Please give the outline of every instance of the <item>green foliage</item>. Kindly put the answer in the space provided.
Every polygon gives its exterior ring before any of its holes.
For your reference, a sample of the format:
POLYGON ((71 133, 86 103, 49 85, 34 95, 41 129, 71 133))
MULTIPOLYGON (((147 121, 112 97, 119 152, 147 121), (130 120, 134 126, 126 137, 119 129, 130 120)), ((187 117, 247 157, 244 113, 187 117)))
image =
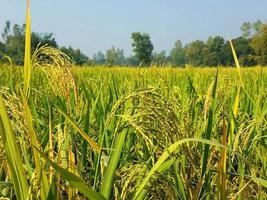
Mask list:
MULTIPOLYGON (((232 40, 234 47, 235 45, 235 50, 240 63, 243 66, 252 66, 258 64, 253 60, 254 52, 250 45, 250 43, 251 39, 247 39, 243 37, 239 37, 237 38, 232 40)), ((231 59, 230 54, 231 53, 227 53, 229 54, 225 57, 225 63, 228 65, 233 65, 234 63, 233 59, 231 59)), ((229 43, 227 43, 226 49, 226 53, 227 52, 231 52, 231 49, 229 43)))
POLYGON ((174 47, 171 51, 170 55, 171 59, 171 62, 173 66, 184 66, 185 64, 185 50, 182 46, 182 42, 179 40, 178 39, 175 43, 174 47))
POLYGON ((225 54, 224 56, 225 50, 225 39, 219 36, 214 36, 216 37, 209 37, 206 43, 205 55, 204 56, 203 62, 204 66, 211 66, 222 65, 224 64, 224 60, 225 54))
MULTIPOLYGON (((22 156, 19 151, 19 147, 17 143, 16 142, 16 137, 9 118, 2 96, 0 94, 0 137, 1 141, 4 145, 2 151, 5 151, 10 172, 11 172, 12 183, 12 187, 14 188, 17 199, 20 200, 26 199, 28 195, 28 185, 23 168, 23 161, 22 156)), ((1 193, 0 196, 1 198, 1 193)))
POLYGON ((244 22, 241 27, 242 32, 242 36, 246 38, 250 37, 250 36, 252 32, 252 26, 250 22, 244 22))
POLYGON ((242 35, 243 37, 247 38, 251 37, 256 34, 259 33, 263 25, 263 23, 259 20, 257 20, 257 21, 253 23, 249 22, 244 22, 241 27, 242 35))
POLYGON ((164 51, 162 51, 158 53, 155 52, 153 55, 153 65, 159 66, 163 66, 168 64, 168 60, 169 60, 167 56, 166 57, 166 52, 164 51))
POLYGON ((34 32, 32 32, 31 37, 32 38, 31 47, 33 52, 38 46, 42 46, 47 45, 51 47, 58 48, 58 45, 55 38, 54 39, 54 35, 51 33, 47 33, 41 34, 34 32))
MULTIPOLYGON (((100 191, 106 197, 121 199, 129 199, 133 198, 138 186, 145 180, 147 184, 142 184, 140 199, 151 197, 155 199, 192 199, 197 197, 205 199, 208 192, 211 199, 217 199, 219 175, 218 168, 222 148, 214 148, 213 143, 222 144, 220 138, 223 127, 222 117, 225 117, 227 129, 230 129, 231 122, 234 118, 233 141, 227 144, 225 177, 226 197, 230 198, 239 193, 253 199, 266 195, 264 187, 266 176, 266 125, 266 102, 267 72, 265 68, 240 69, 244 85, 249 94, 244 92, 236 93, 239 76, 235 69, 229 69, 219 68, 215 101, 213 92, 216 70, 211 68, 199 69, 161 69, 105 68, 101 67, 89 68, 74 68, 73 70, 78 90, 75 96, 74 90, 70 90, 69 94, 64 91, 56 92, 58 88, 62 87, 63 81, 53 81, 52 77, 48 77, 40 67, 36 67, 33 73, 27 113, 21 104, 20 92, 13 84, 19 78, 13 79, 11 72, 8 68, 2 67, 0 73, 1 86, 0 91, 3 95, 18 146, 23 158, 23 169, 31 188, 36 199, 40 199, 40 183, 38 175, 34 172, 36 168, 33 151, 25 138, 34 126, 37 142, 41 145, 38 149, 51 161, 41 159, 42 177, 47 177, 49 187, 52 181, 56 186, 54 193, 64 197, 82 198, 78 190, 84 191, 85 186, 96 192, 100 191), (187 138, 195 138, 189 143, 179 144, 179 148, 168 150, 170 146, 178 141, 188 141, 187 138), (210 138, 208 147, 198 142, 202 138, 210 138), (165 159, 163 164, 157 164, 164 152, 165 159), (238 104, 238 115, 227 115, 232 109, 235 114, 238 104), (101 153, 97 150, 95 143, 100 145, 101 153), (164 166, 170 160, 173 167, 164 166), (205 166, 204 178, 202 178, 202 166, 205 166), (164 165, 163 173, 158 167, 164 165), (237 167, 237 163, 242 164, 242 169, 237 167), (237 105, 236 96, 240 98, 237 105), (243 186, 239 187, 242 179, 243 186)), ((0 162, 0 181, 8 183, 0 186, 6 191, 5 197, 11 197, 15 189, 9 185, 11 174, 2 167, 7 162, 0 162)), ((21 77, 21 68, 14 67, 13 77, 21 77)), ((50 73, 58 73, 56 67, 51 69, 50 73)), ((0 197, 5 195, 0 192, 0 197)))
POLYGON ((254 38, 252 40, 250 44, 251 44, 251 46, 255 52, 255 59, 257 62, 258 63, 262 65, 266 65, 267 63, 267 24, 266 23, 261 29, 258 34, 256 34, 254 38))
POLYGON ((186 63, 190 64, 194 66, 198 66, 203 65, 203 63, 205 51, 206 46, 204 42, 199 40, 196 40, 191 43, 187 45, 186 44, 185 51, 185 55, 186 63))
POLYGON ((70 57, 71 60, 73 64, 78 65, 82 65, 89 64, 90 62, 89 58, 84 54, 82 53, 80 49, 73 49, 70 45, 68 48, 64 47, 61 47, 60 50, 70 57))
POLYGON ((131 39, 132 37, 132 43, 133 51, 138 59, 140 64, 142 64, 148 66, 152 61, 152 56, 153 48, 154 48, 152 43, 151 42, 149 34, 137 32, 133 33, 132 33, 131 39))
POLYGON ((40 150, 39 152, 40 154, 62 177, 69 182, 70 185, 76 188, 86 197, 90 200, 106 200, 102 195, 96 192, 87 186, 82 179, 81 179, 74 174, 71 173, 67 170, 63 168, 62 168, 58 165, 45 156, 40 150))
MULTIPOLYGON (((174 67, 183 67, 187 64, 195 66, 230 66, 234 65, 234 61, 232 58, 230 46, 223 38, 219 36, 209 37, 207 41, 196 40, 182 47, 182 41, 177 40, 169 55, 165 51, 152 53, 153 49, 149 34, 133 33, 132 37, 133 43, 132 43, 135 56, 125 57, 123 50, 118 48, 113 47, 105 52, 105 54, 100 51, 92 56, 92 60, 78 49, 74 49, 70 46, 67 48, 62 46, 60 49, 71 58, 72 62, 76 65, 95 65, 118 66, 129 66, 150 65, 151 63, 157 66, 165 66, 170 65, 174 67)), ((262 49, 264 48, 264 39, 261 39, 264 31, 264 24, 259 20, 253 23, 247 21, 242 25, 241 29, 243 33, 243 37, 238 37, 232 40, 236 48, 237 55, 238 55, 241 66, 266 65, 265 54, 262 49)), ((11 58, 12 62, 18 65, 23 65, 25 25, 20 26, 16 24, 11 27, 11 23, 7 20, 2 34, 3 42, 0 42, 0 62, 3 62, 3 55, 7 55, 11 58)), ((31 35, 32 40, 31 45, 31 51, 34 51, 38 46, 47 45, 58 48, 58 45, 54 36, 52 33, 40 33, 32 32, 31 35)))
MULTIPOLYGON (((18 65, 23 65, 24 61, 24 52, 25 34, 26 28, 25 24, 21 26, 17 24, 13 25, 12 32, 11 29, 11 22, 7 21, 3 32, 2 35, 3 41, 5 42, 0 44, 0 54, 1 52, 4 54, 9 55, 14 63, 18 65)), ((57 47, 58 46, 52 34, 44 33, 46 34, 41 34, 33 32, 31 35, 32 40, 31 41, 31 51, 34 51, 37 47, 38 45, 42 45, 41 46, 46 44, 53 47, 57 47)))
MULTIPOLYGON (((30 9, 30 0, 27 0, 24 69, 14 66, 7 68, 0 65, 0 198, 19 199, 85 199, 94 200, 117 199, 121 200, 132 199, 245 199, 256 199, 263 200, 267 198, 267 152, 266 148, 267 116, 267 70, 262 68, 241 69, 232 41, 230 44, 237 70, 221 68, 195 69, 188 67, 184 69, 160 68, 140 68, 136 69, 124 68, 73 68, 67 55, 52 47, 42 46, 31 55, 30 9), (24 94, 19 85, 24 81, 24 94)), ((220 52, 224 42, 221 38, 209 39, 207 43, 196 41, 185 47, 186 56, 194 60, 192 64, 201 65, 207 48, 220 52)), ((19 27, 16 27, 15 35, 20 35, 19 27)), ((8 26, 4 33, 8 31, 8 26)))
MULTIPOLYGON (((25 25, 21 26, 20 26, 16 24, 13 27, 12 34, 8 34, 10 33, 9 28, 8 30, 3 37, 5 43, 6 53, 12 58, 13 62, 17 64, 22 65, 24 60, 24 54, 25 32, 25 25)), ((7 29, 6 27, 5 29, 7 29)))
POLYGON ((99 51, 95 54, 94 54, 93 58, 93 62, 98 65, 104 65, 106 63, 106 59, 104 54, 100 51, 99 51))
MULTIPOLYGON (((115 47, 111 47, 113 48, 107 50, 106 53, 106 63, 108 66, 119 65, 125 65, 125 60, 124 53, 123 49, 115 49, 115 47)), ((100 59, 101 61, 101 58, 100 59)))
MULTIPOLYGON (((4 43, 0 42, 0 55, 9 55, 14 63, 18 65, 23 65, 24 63, 24 57, 25 45, 24 47, 25 39, 25 34, 26 28, 25 23, 21 26, 17 24, 13 25, 12 30, 11 32, 11 25, 10 21, 7 21, 5 25, 4 32, 3 30, 2 36, 4 43)), ((57 48, 58 46, 57 42, 52 33, 40 33, 32 32, 31 35, 31 50, 32 52, 38 47, 46 45, 57 48)), ((78 49, 74 49, 71 47, 67 48, 63 47, 60 49, 65 53, 72 59, 73 63, 77 65, 90 64, 90 62, 89 58, 85 55, 78 49)))
POLYGON ((127 57, 126 60, 126 65, 129 66, 138 66, 139 64, 139 63, 138 59, 134 56, 129 56, 131 57, 127 57))
POLYGON ((6 51, 5 44, 0 41, 0 64, 2 62, 4 55, 6 51))

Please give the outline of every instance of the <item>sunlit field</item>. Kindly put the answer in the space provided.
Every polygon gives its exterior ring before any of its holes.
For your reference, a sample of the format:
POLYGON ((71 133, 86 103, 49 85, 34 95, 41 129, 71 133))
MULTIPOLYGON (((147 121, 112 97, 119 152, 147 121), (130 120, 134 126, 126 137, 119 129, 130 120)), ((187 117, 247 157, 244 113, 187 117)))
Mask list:
POLYGON ((218 199, 226 197, 230 199, 266 199, 266 173, 267 155, 266 151, 267 139, 267 69, 259 67, 241 69, 240 77, 237 68, 218 68, 218 76, 216 68, 189 68, 184 69, 164 68, 107 68, 97 67, 93 68, 79 67, 60 68, 36 67, 33 71, 27 103, 22 91, 23 75, 21 67, 2 66, 0 71, 1 95, 1 129, 0 196, 12 198, 24 194, 16 191, 16 187, 25 188, 25 196, 30 199, 98 199, 218 199))
MULTIPOLYGON (((28 0, 27 7, 25 31, 24 66, 16 66, 8 55, 3 55, 0 67, 0 199, 37 200, 153 200, 204 200, 220 199, 243 200, 250 199, 267 200, 267 67, 260 66, 250 67, 240 66, 233 43, 229 40, 229 50, 236 65, 229 67, 194 67, 186 64, 184 68, 160 67, 151 66, 142 61, 140 67, 74 66, 69 56, 57 48, 46 45, 37 45, 37 49, 32 50, 31 24, 29 4, 28 0)), ((264 56, 256 58, 264 61, 264 56)), ((133 34, 138 38, 140 34, 133 34)))

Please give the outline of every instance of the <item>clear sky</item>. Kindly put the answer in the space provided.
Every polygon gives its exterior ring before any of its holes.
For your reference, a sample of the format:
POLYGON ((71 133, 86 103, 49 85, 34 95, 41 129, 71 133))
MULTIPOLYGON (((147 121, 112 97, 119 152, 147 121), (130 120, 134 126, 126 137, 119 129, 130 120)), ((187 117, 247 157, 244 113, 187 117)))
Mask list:
MULTIPOLYGON (((156 51, 166 50, 169 51, 173 46, 177 39, 181 39, 184 44, 197 39, 205 40, 210 36, 220 35, 226 38, 239 36, 241 34, 240 29, 241 24, 246 21, 254 21, 258 20, 267 21, 267 0, 31 0, 32 20, 32 31, 39 32, 50 32, 54 33, 59 45, 72 46, 75 48, 79 48, 86 54, 90 56, 99 50, 104 51, 112 46, 124 49, 127 55, 131 54, 131 33, 137 31, 149 33, 156 51)), ((0 29, 2 33, 5 21, 10 20, 13 24, 16 23, 22 24, 25 19, 25 4, 26 0, 0 0, 0 29)))

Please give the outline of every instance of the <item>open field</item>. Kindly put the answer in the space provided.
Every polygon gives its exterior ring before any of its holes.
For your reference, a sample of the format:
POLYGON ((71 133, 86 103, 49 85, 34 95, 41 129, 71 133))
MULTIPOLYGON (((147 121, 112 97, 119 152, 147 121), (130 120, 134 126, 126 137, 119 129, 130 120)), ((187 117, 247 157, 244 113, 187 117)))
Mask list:
POLYGON ((163 68, 85 68, 78 67, 70 68, 46 68, 36 67, 33 71, 27 101, 21 89, 23 86, 23 68, 2 66, 0 72, 0 92, 3 98, 0 102, 1 123, 0 168, 0 197, 23 199, 66 199, 139 199, 266 199, 267 157, 267 68, 256 67, 252 68, 242 68, 240 74, 237 68, 219 68, 217 77, 215 68, 189 68, 185 69, 163 68))
MULTIPOLYGON (((254 67, 248 68, 240 67, 232 41, 229 45, 236 67, 193 68, 187 64, 185 69, 148 67, 144 68, 116 67, 74 67, 71 58, 56 47, 40 44, 32 49, 32 39, 30 11, 30 1, 27 0, 26 17, 26 24, 20 32, 18 42, 25 38, 24 55, 21 50, 19 58, 24 67, 15 66, 11 56, 3 54, 1 59, 4 64, 0 65, 0 199, 37 200, 130 200, 166 200, 194 200, 227 199, 236 200, 256 199, 267 200, 267 67, 254 67)), ((149 35, 134 33, 134 39, 146 39, 142 42, 148 45, 151 54, 154 46, 149 41, 149 35)), ((265 62, 265 49, 260 48, 255 58, 265 62)), ((140 57, 139 64, 149 66, 152 56, 148 55, 146 60, 140 57)), ((8 25, 2 36, 8 41, 14 36, 8 35, 8 25)), ((148 50, 141 48, 140 56, 148 50)), ((265 43, 260 36, 260 46, 265 43)), ((196 52, 198 62, 200 53, 196 52)))

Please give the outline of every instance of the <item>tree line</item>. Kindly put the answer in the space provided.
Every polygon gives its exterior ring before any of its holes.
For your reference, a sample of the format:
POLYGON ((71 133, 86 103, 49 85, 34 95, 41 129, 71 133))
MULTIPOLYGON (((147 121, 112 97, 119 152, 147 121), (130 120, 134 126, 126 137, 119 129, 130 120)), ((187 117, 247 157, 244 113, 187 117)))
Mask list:
MULTIPOLYGON (((53 33, 40 33, 32 32, 32 51, 38 47, 38 45, 48 45, 59 49, 69 56, 73 63, 77 65, 101 65, 112 66, 116 65, 123 66, 148 66, 152 65, 161 66, 167 66, 182 67, 188 64, 194 66, 216 66, 220 65, 227 66, 232 66, 234 63, 229 42, 220 36, 210 36, 207 41, 196 40, 183 46, 181 40, 177 40, 169 54, 165 51, 155 52, 149 34, 137 32, 131 34, 133 52, 133 56, 126 57, 123 49, 113 47, 104 52, 99 51, 90 58, 83 53, 80 49, 73 49, 71 46, 67 47, 59 47, 53 33)), ((235 49, 241 65, 245 66, 262 65, 267 65, 267 24, 263 24, 260 20, 253 23, 246 22, 241 26, 242 36, 232 39, 235 49)), ((14 64, 23 66, 25 25, 21 25, 16 24, 11 26, 11 22, 7 21, 3 30, 2 37, 2 43, 0 40, 0 61, 4 59, 5 55, 9 56, 14 64)))

